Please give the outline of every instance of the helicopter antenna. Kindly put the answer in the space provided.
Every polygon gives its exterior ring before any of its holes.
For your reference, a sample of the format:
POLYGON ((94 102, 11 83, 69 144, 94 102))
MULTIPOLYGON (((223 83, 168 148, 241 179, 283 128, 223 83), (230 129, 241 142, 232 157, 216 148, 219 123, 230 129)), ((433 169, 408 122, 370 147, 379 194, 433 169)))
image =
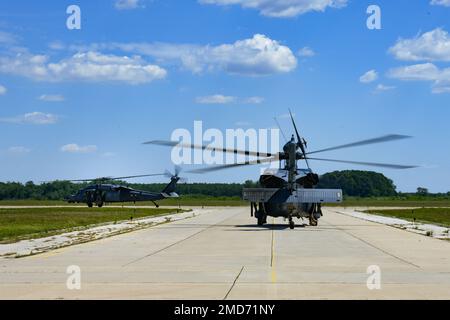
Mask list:
POLYGON ((277 117, 272 118, 274 119, 279 129, 282 134, 283 137, 286 143, 288 141, 286 136, 283 130, 280 125, 278 120, 277 117))

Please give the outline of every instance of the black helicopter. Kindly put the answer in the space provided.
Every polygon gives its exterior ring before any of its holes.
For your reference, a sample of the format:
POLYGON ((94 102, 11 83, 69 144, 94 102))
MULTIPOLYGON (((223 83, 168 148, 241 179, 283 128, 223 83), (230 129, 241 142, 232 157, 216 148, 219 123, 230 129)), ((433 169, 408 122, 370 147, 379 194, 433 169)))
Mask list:
POLYGON ((259 181, 262 188, 243 189, 243 199, 249 201, 251 206, 251 215, 257 218, 258 225, 264 225, 267 221, 267 216, 288 218, 291 230, 296 226, 292 218, 308 218, 310 226, 317 226, 319 219, 322 215, 321 204, 326 203, 334 203, 341 202, 343 198, 341 189, 315 189, 319 182, 319 176, 311 170, 308 160, 325 161, 395 169, 404 169, 415 168, 416 166, 328 159, 311 157, 311 155, 323 152, 409 138, 411 136, 392 134, 310 152, 306 152, 307 142, 300 135, 291 112, 289 111, 290 117, 295 131, 296 139, 294 135, 284 146, 282 152, 274 153, 263 153, 245 150, 229 149, 207 145, 208 146, 182 143, 174 141, 163 141, 159 140, 146 142, 143 144, 153 144, 165 146, 227 152, 255 157, 259 159, 238 163, 215 166, 188 171, 194 173, 204 173, 243 166, 279 161, 279 170, 268 169, 261 175, 259 181), (300 169, 297 165, 297 160, 305 160, 307 169, 300 169))
POLYGON ((106 203, 125 202, 152 201, 156 207, 160 206, 154 201, 162 200, 168 198, 175 198, 179 197, 175 191, 177 182, 179 182, 181 178, 179 176, 180 168, 176 166, 174 175, 167 171, 161 174, 151 174, 120 177, 106 177, 94 179, 87 179, 69 180, 73 182, 88 182, 92 181, 96 183, 78 191, 76 194, 68 196, 65 200, 69 203, 86 203, 89 207, 93 207, 94 204, 101 208, 106 203), (133 189, 126 186, 106 183, 108 181, 120 180, 133 178, 155 176, 162 176, 162 175, 170 177, 170 183, 160 192, 152 192, 133 189))

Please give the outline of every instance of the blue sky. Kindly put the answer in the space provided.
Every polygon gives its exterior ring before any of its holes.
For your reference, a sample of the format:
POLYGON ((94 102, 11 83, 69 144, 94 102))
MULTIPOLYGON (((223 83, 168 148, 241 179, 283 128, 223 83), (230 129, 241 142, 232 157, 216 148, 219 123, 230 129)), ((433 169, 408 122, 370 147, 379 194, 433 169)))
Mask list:
MULTIPOLYGON (((176 128, 192 129, 194 120, 202 120, 205 128, 267 128, 274 127, 273 117, 283 115, 291 108, 311 150, 392 133, 411 135, 415 139, 331 152, 320 156, 339 159, 421 165, 420 168, 405 171, 376 169, 392 178, 400 191, 413 191, 421 185, 435 192, 450 191, 450 151, 448 123, 450 116, 450 0, 394 1, 307 0, 277 1, 182 0, 20 1, 5 0, 0 3, 0 140, 1 181, 45 180, 159 172, 171 167, 170 149, 140 144, 146 140, 167 139, 176 128), (368 30, 366 7, 376 3, 381 9, 382 30, 368 30), (73 3, 81 8, 81 30, 68 30, 66 8, 73 3)), ((259 168, 255 166, 198 176, 187 175, 190 181, 237 182, 258 177, 259 168)), ((336 170, 372 168, 340 164, 313 162, 313 168, 320 173, 336 170)), ((288 119, 281 117, 280 123, 289 134, 292 130, 288 119)), ((136 181, 162 181, 153 178, 136 181)))

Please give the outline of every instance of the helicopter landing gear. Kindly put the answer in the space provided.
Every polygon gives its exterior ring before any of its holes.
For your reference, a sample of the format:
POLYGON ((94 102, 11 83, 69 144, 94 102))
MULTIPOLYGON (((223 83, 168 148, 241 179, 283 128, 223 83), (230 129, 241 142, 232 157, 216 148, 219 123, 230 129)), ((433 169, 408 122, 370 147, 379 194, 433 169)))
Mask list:
POLYGON ((101 196, 102 195, 98 195, 96 201, 96 203, 97 207, 101 208, 104 204, 103 200, 101 196))
POLYGON ((310 226, 316 226, 318 225, 318 221, 314 216, 313 214, 309 216, 309 222, 310 226))
POLYGON ((257 219, 257 222, 258 226, 262 226, 267 223, 267 216, 263 203, 259 203, 259 209, 256 203, 252 203, 252 213, 254 208, 255 211, 254 214, 257 219))
POLYGON ((93 203, 91 202, 87 202, 88 207, 91 208, 93 207, 93 203))
POLYGON ((289 220, 289 225, 290 229, 294 229, 295 228, 295 224, 292 217, 290 215, 289 220))
POLYGON ((257 220, 258 226, 262 226, 267 223, 267 220, 265 215, 261 213, 257 216, 257 220))
POLYGON ((321 204, 313 204, 309 216, 309 222, 310 226, 317 226, 319 218, 322 216, 321 204))
POLYGON ((263 226, 266 222, 267 224, 267 219, 266 215, 262 212, 261 211, 257 211, 256 210, 255 215, 257 219, 257 222, 258 226, 263 226))

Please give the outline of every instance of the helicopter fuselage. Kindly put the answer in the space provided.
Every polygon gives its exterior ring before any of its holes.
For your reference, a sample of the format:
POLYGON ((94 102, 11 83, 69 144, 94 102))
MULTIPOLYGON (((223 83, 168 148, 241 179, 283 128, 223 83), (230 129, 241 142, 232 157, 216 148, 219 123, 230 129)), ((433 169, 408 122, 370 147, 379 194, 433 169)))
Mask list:
POLYGON ((261 188, 244 189, 244 199, 251 201, 251 212, 258 220, 258 225, 265 224, 267 216, 288 218, 291 221, 293 217, 302 218, 309 218, 311 225, 317 225, 318 219, 322 216, 321 203, 338 202, 342 202, 342 190, 338 189, 313 189, 318 181, 318 176, 312 173, 311 169, 296 169, 295 171, 283 169, 276 170, 267 170, 260 177, 260 182, 261 188), (295 181, 291 185, 289 181, 295 181), (293 177, 288 175, 293 173, 293 177))
POLYGON ((152 192, 133 189, 122 185, 104 184, 99 184, 91 185, 78 191, 76 194, 68 196, 65 200, 70 203, 86 203, 90 208, 95 204, 101 208, 106 203, 128 202, 151 201, 152 202, 169 198, 178 197, 178 194, 175 193, 171 185, 177 182, 179 178, 175 178, 162 192, 152 192))

